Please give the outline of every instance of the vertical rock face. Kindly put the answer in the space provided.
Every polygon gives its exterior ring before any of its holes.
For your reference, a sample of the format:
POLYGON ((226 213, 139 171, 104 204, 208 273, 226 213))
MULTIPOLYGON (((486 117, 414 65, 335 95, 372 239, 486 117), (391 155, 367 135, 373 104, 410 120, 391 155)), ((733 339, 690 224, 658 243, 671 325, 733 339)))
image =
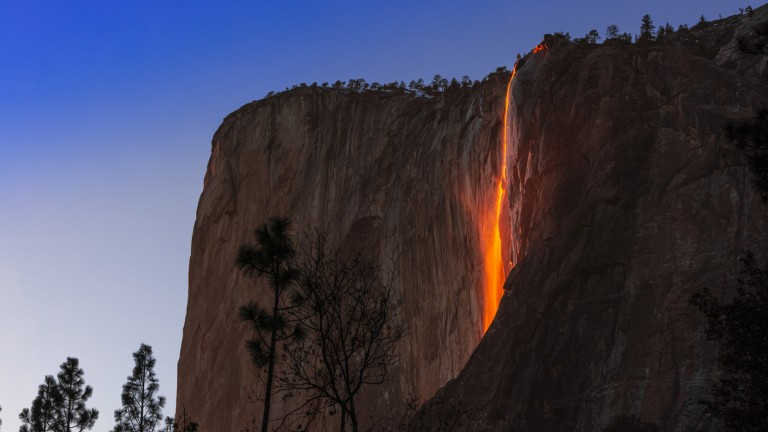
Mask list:
MULTIPOLYGON (((396 257, 408 334, 400 347, 401 361, 388 383, 364 394, 362 420, 399 417, 409 396, 426 400, 448 382, 411 422, 413 430, 593 431, 617 415, 635 414, 669 432, 708 428, 696 400, 706 396, 715 375, 715 347, 704 339, 702 318, 687 302, 693 292, 706 285, 726 298, 733 292, 743 251, 750 249, 764 259, 768 254, 767 207, 752 190, 746 157, 724 138, 721 127, 729 119, 750 117, 768 99, 766 58, 739 53, 733 37, 768 19, 768 8, 762 7, 751 17, 729 18, 674 35, 662 44, 631 45, 613 41, 596 47, 551 42, 549 49, 528 57, 513 82, 506 132, 503 128, 505 79, 496 75, 477 88, 428 98, 381 92, 372 93, 302 88, 244 106, 225 119, 216 134, 193 234, 188 310, 179 364, 177 403, 197 418, 205 431, 238 431, 261 412, 257 403, 248 403, 258 376, 243 346, 249 333, 237 320, 236 309, 247 301, 263 299, 263 287, 240 276, 233 265, 237 246, 252 241, 252 231, 270 215, 292 216, 299 236, 313 227, 323 229, 343 248, 362 250, 384 263, 396 257), (508 133, 506 198, 500 228, 504 258, 514 262, 496 318, 481 342, 484 268, 480 245, 488 210, 496 206, 503 134, 508 133)), ((279 401, 275 414, 280 416, 292 403, 279 401)))
POLYGON ((509 201, 512 217, 512 252, 517 264, 506 280, 505 293, 494 322, 458 378, 450 382, 417 416, 412 428, 434 430, 447 418, 461 430, 594 431, 617 415, 634 414, 659 425, 661 431, 709 430, 696 400, 707 397, 715 374, 715 346, 705 340, 701 315, 687 303, 693 292, 706 286, 726 298, 734 293, 744 250, 751 249, 762 259, 768 257, 766 222, 768 209, 752 188, 746 157, 723 137, 722 126, 729 119, 750 117, 760 105, 768 103, 766 58, 739 53, 732 38, 768 17, 765 6, 749 18, 733 18, 703 25, 664 44, 583 46, 562 43, 532 57, 521 67, 513 83, 509 159, 509 201))
MULTIPOLYGON (((401 361, 386 384, 363 394, 361 421, 368 422, 386 417, 398 418, 408 398, 427 400, 462 368, 482 336, 483 272, 479 225, 487 209, 494 206, 501 163, 501 143, 506 76, 493 76, 478 88, 448 92, 432 98, 393 93, 301 88, 246 105, 226 118, 215 135, 203 193, 200 198, 192 242, 188 306, 178 370, 178 407, 186 406, 206 431, 238 431, 261 413, 258 404, 249 402, 257 383, 257 372, 243 346, 250 333, 238 320, 237 309, 247 301, 263 299, 264 286, 239 275, 233 262, 239 245, 253 241, 253 231, 271 215, 291 216, 299 237, 313 227, 327 231, 330 240, 347 249, 363 251, 383 263, 395 259, 398 264, 397 288, 402 300, 407 333, 400 345, 401 361)), ((292 402, 278 401, 274 417, 284 414, 292 402)))

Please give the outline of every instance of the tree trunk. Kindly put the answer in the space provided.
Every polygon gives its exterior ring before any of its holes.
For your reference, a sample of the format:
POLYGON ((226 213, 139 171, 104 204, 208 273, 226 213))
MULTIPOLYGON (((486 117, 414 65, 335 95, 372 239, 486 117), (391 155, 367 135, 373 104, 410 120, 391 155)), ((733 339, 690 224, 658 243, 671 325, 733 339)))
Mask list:
MULTIPOLYGON (((266 392, 264 405, 264 409, 261 428, 262 432, 268 432, 268 428, 270 415, 270 411, 272 388, 276 353, 275 352, 276 347, 277 329, 273 328, 271 334, 269 352, 269 356, 268 373, 266 387, 266 392)), ((275 290, 273 313, 272 317, 276 320, 279 308, 279 302, 278 291, 275 290)))
POLYGON ((355 408, 354 402, 354 398, 350 398, 350 418, 352 426, 352 431, 354 432, 358 432, 358 426, 355 408))
POLYGON ((346 416, 347 412, 345 407, 341 407, 341 415, 339 431, 341 432, 345 432, 346 428, 346 416))

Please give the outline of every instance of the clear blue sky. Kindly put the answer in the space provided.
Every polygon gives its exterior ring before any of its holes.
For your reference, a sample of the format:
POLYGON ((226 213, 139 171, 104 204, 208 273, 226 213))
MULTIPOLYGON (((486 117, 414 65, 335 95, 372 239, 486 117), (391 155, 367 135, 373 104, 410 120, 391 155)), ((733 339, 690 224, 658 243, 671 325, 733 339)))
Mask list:
POLYGON ((45 374, 55 374, 67 356, 77 356, 95 393, 89 405, 102 411, 94 431, 105 432, 113 427, 112 411, 119 406, 121 387, 132 368, 131 354, 143 342, 154 346, 162 394, 168 395, 167 415, 174 412, 176 369, 186 303, 187 266, 195 211, 209 152, 211 136, 225 115, 247 102, 296 83, 365 77, 369 82, 466 75, 478 79, 536 45, 546 32, 567 31, 576 36, 614 23, 636 34, 642 15, 649 12, 656 23, 694 24, 702 13, 709 19, 730 15, 750 2, 728 0, 618 1, 519 1, 505 0, 352 2, 348 1, 224 1, 0 0, 0 351, 0 401, 4 431, 18 431, 17 413, 31 402, 45 374))

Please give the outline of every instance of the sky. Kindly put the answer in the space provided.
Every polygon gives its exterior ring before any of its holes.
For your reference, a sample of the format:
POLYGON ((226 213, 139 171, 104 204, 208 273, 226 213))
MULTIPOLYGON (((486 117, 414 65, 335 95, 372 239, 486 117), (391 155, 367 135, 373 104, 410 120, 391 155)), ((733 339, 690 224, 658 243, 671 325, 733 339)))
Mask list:
POLYGON ((368 81, 387 82, 441 76, 479 79, 500 66, 512 66, 516 53, 525 53, 542 40, 542 34, 565 30, 578 37, 595 27, 602 34, 608 24, 617 24, 621 30, 637 34, 642 14, 650 14, 656 24, 694 24, 702 14, 708 19, 732 15, 751 2, 728 0, 565 1, 433 0, 375 2, 272 0, 229 1, 131 0, 0 0, 0 375, 1 430, 16 431, 19 427, 18 412, 29 406, 46 374, 55 375, 68 356, 77 357, 95 394, 87 405, 101 410, 94 432, 106 432, 114 426, 113 411, 119 407, 121 389, 134 364, 131 354, 143 343, 153 346, 161 393, 169 399, 164 413, 174 415, 176 371, 184 321, 191 236, 213 133, 227 114, 246 103, 295 84, 364 78, 368 81))

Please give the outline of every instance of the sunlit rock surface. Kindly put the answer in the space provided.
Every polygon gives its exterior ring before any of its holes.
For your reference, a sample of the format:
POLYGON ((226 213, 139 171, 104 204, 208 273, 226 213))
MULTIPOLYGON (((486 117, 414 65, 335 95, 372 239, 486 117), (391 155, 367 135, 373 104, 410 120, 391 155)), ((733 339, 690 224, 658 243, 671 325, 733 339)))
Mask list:
POLYGON ((752 249, 761 260, 768 258, 766 227, 768 208, 753 190, 745 156, 724 138, 721 127, 729 119, 752 117, 758 107, 768 102, 766 57, 743 54, 736 49, 733 36, 768 18, 765 6, 748 19, 736 17, 698 27, 666 44, 640 46, 611 42, 604 46, 557 44, 527 60, 515 78, 510 109, 509 204, 512 211, 512 246, 517 263, 507 280, 497 318, 460 375, 437 394, 411 423, 411 430, 546 431, 594 431, 617 415, 635 414, 667 431, 711 430, 696 400, 707 397, 715 372, 716 346, 706 341, 701 315, 687 302, 694 291, 706 286, 726 298, 734 293, 744 250, 752 249))
MULTIPOLYGON (((401 361, 388 383, 363 394, 359 417, 365 425, 378 420, 400 420, 407 399, 427 400, 463 367, 482 336, 483 270, 479 227, 485 211, 494 206, 501 164, 504 100, 508 74, 496 74, 478 88, 449 92, 432 98, 381 92, 359 93, 347 90, 300 88, 246 105, 226 118, 212 140, 212 152, 197 212, 191 250, 188 306, 178 370, 178 403, 197 419, 203 431, 238 431, 261 412, 259 406, 248 401, 256 384, 256 370, 244 348, 244 340, 251 335, 237 317, 238 306, 261 297, 253 282, 239 275, 234 263, 237 247, 253 240, 253 230, 271 215, 292 216, 300 238, 311 227, 327 230, 331 240, 346 248, 362 250, 384 263, 398 262, 398 291, 402 297, 407 336, 401 344, 401 361)), ((278 395, 274 418, 284 414, 292 402, 283 403, 278 395)))

